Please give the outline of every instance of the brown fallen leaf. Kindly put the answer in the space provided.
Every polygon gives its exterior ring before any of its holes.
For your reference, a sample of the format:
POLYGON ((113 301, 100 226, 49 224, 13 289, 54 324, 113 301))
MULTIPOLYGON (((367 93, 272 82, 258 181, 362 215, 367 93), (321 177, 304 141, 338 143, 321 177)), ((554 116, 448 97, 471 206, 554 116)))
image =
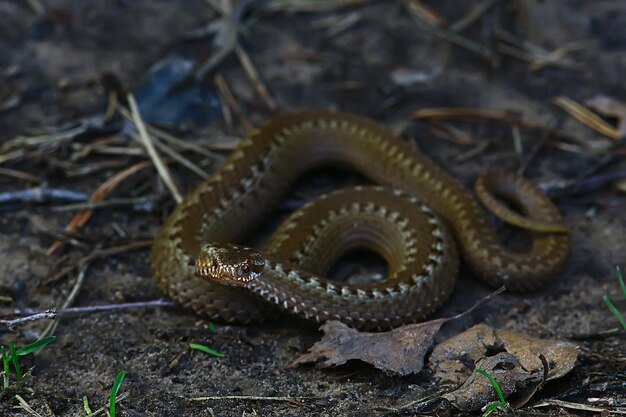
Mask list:
POLYGON ((549 367, 547 371, 546 380, 551 380, 559 378, 567 374, 574 368, 577 358, 580 353, 580 347, 574 343, 570 342, 553 339, 540 339, 532 338, 510 330, 498 330, 496 334, 503 344, 503 348, 508 352, 514 355, 519 359, 522 366, 530 372, 533 372, 544 369, 539 355, 543 355, 548 363, 549 367))
POLYGON ((481 323, 445 341, 435 347, 429 359, 429 366, 434 372, 434 376, 442 383, 458 384, 463 382, 463 386, 443 396, 460 410, 467 411, 475 410, 497 399, 495 391, 486 378, 474 372, 475 368, 483 369, 496 379, 506 398, 514 393, 512 404, 515 409, 525 404, 546 381, 562 377, 573 369, 580 351, 579 345, 569 342, 551 339, 538 339, 508 330, 496 330, 481 323), (499 352, 489 356, 490 352, 499 352))
POLYGON ((431 346, 434 338, 442 325, 448 321, 461 317, 470 312, 482 303, 502 292, 505 288, 501 288, 481 300, 468 310, 458 315, 448 318, 443 318, 417 324, 405 325, 387 332, 377 333, 359 332, 338 321, 330 321, 319 328, 325 333, 322 339, 309 349, 307 353, 303 354, 290 363, 288 367, 309 363, 316 363, 321 367, 328 367, 341 365, 350 360, 357 359, 373 365, 387 373, 403 376, 412 373, 419 373, 423 367, 425 355, 431 346))
MULTIPOLYGON (((517 358, 513 354, 502 352, 495 355, 484 358, 476 363, 476 367, 484 370, 496 380, 505 398, 510 397, 513 393, 534 392, 543 382, 543 372, 539 371, 531 373, 524 369, 517 358)), ((474 373, 457 389, 442 396, 462 411, 475 411, 480 409, 485 405, 498 400, 498 395, 488 379, 480 374, 474 373)))
POLYGON ((497 340, 494 328, 481 324, 473 327, 460 334, 453 337, 439 344, 434 348, 429 360, 429 366, 434 372, 434 376, 438 379, 440 383, 457 385, 462 383, 472 375, 476 362, 487 355, 488 350, 497 345, 497 340))
POLYGON ((524 368, 531 372, 544 369, 539 355, 545 356, 549 366, 547 380, 559 378, 571 371, 580 352, 579 346, 574 343, 552 339, 538 339, 508 330, 496 330, 484 324, 479 324, 441 343, 434 348, 429 360, 429 366, 434 372, 434 376, 442 383, 459 384, 466 380, 474 371, 474 363, 494 351, 507 352, 516 356, 524 368))
POLYGON ((308 352, 300 356, 290 363, 288 367, 317 362, 318 366, 328 367, 341 365, 352 359, 358 359, 371 364, 385 372, 403 376, 412 373, 419 373, 423 366, 425 354, 432 344, 434 336, 448 319, 439 319, 422 323, 403 326, 388 332, 380 333, 359 332, 338 321, 329 321, 320 328, 325 334, 321 341, 317 342, 308 352))

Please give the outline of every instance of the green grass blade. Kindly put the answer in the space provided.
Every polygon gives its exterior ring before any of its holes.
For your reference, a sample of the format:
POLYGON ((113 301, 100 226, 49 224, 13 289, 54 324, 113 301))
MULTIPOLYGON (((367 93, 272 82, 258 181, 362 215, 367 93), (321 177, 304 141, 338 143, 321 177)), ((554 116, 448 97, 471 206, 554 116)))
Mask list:
POLYGON ((624 329, 626 330, 626 322, 623 316, 622 315, 613 304, 609 297, 605 294, 602 298, 608 307, 618 319, 624 329))
POLYGON ((504 410, 507 408, 507 404, 500 387, 496 380, 489 374, 485 371, 479 368, 475 368, 475 372, 477 372, 486 377, 490 382, 497 394, 500 400, 500 404, 504 410))
POLYGON ((501 405, 498 401, 494 401, 489 405, 483 414, 482 417, 485 417, 492 413, 494 410, 500 407, 501 407, 501 405))
POLYGON ((625 299, 626 297, 626 285, 622 276, 621 271, 619 266, 616 266, 616 271, 619 283, 620 283, 625 299))
POLYGON ((16 373, 17 383, 21 382, 22 378, 21 369, 18 358, 16 353, 15 348, 13 341, 9 341, 9 347, 10 349, 12 362, 16 373))
POLYGON ((93 414, 92 410, 91 410, 89 405, 88 398, 86 395, 84 395, 82 401, 83 399, 83 403, 84 409, 88 416, 93 414))
POLYGON ((116 406, 115 402, 117 395, 122 383, 125 376, 125 371, 120 371, 117 376, 113 385, 110 396, 109 403, 109 412, 111 417, 115 417, 115 410, 116 406))
POLYGON ((209 322, 208 326, 211 333, 216 333, 217 329, 215 324, 213 322, 209 322))
POLYGON ((1 346, 0 349, 2 357, 3 367, 4 377, 3 384, 3 388, 6 389, 9 387, 9 367, 10 357, 7 357, 6 352, 5 346, 1 346))
POLYGON ((56 336, 49 336, 38 340, 32 343, 21 348, 17 349, 16 354, 20 356, 28 355, 28 354, 32 353, 53 342, 56 340, 56 336))
POLYGON ((190 343, 189 346, 191 349, 198 350, 211 355, 221 358, 225 357, 225 355, 210 348, 206 346, 198 344, 192 343, 190 343))

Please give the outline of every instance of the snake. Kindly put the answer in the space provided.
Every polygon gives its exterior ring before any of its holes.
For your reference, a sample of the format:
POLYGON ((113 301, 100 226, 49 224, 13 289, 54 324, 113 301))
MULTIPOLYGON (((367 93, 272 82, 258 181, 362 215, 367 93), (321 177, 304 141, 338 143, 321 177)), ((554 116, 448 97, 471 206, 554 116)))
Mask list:
POLYGON ((475 194, 409 143, 370 119, 352 114, 322 110, 296 110, 275 115, 243 138, 221 166, 191 191, 167 218, 154 240, 149 263, 159 287, 179 304, 213 320, 244 324, 262 321, 281 311, 318 323, 336 319, 357 329, 379 331, 423 320, 443 304, 453 292, 461 257, 468 269, 488 285, 523 292, 540 290, 556 280, 566 268, 570 246, 568 229, 554 203, 532 182, 509 171, 495 170, 481 175, 475 183, 475 194), (338 190, 321 196, 293 212, 258 250, 241 244, 273 214, 299 177, 313 168, 341 166, 358 172, 373 184, 338 190), (378 253, 389 265, 385 278, 364 283, 341 282, 324 277, 342 256, 358 248, 378 253), (506 222, 529 231, 531 247, 514 251, 503 242, 486 208, 506 222), (516 211, 501 203, 502 199, 509 201, 516 211))

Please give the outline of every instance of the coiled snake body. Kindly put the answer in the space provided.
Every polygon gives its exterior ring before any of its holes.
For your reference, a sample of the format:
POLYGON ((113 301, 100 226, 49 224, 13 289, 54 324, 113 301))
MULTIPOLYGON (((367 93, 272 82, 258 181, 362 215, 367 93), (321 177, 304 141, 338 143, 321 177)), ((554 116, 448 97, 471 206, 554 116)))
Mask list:
POLYGON ((151 263, 155 278, 164 291, 181 304, 213 319, 244 323, 261 320, 269 314, 272 306, 317 322, 336 319, 361 329, 384 329, 420 320, 444 302, 452 291, 458 268, 457 244, 467 265, 483 280, 493 286, 505 285, 511 290, 528 291, 544 287, 562 272, 568 258, 569 240, 558 211, 547 197, 529 182, 515 175, 499 171, 480 178, 475 189, 486 196, 485 202, 494 204, 487 190, 492 189, 517 203, 525 216, 503 213, 510 222, 532 230, 532 248, 524 253, 511 252, 500 243, 482 207, 466 189, 427 158, 374 122, 352 115, 322 111, 300 111, 283 114, 273 118, 243 140, 222 167, 196 188, 171 214, 157 236, 152 250, 151 263), (362 187, 334 192, 303 207, 285 221, 260 252, 235 245, 270 213, 300 175, 315 166, 337 164, 352 168, 382 186, 362 187), (389 264, 389 273, 385 280, 364 285, 351 285, 327 280, 322 276, 342 255, 355 248, 366 248, 381 254, 389 264))

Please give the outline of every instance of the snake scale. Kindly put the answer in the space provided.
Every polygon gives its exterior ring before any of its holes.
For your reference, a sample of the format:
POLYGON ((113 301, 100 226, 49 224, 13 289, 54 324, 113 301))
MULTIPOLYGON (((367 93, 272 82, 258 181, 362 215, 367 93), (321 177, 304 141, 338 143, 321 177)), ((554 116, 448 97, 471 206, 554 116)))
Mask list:
POLYGON ((457 245, 470 270, 487 283, 517 291, 531 291, 546 286, 563 272, 569 253, 569 237, 557 208, 533 183, 513 174, 498 170, 480 177, 475 188, 485 204, 510 223, 532 230, 532 247, 523 253, 509 250, 500 241, 483 208, 467 189, 425 156, 375 122, 355 115, 317 110, 287 112, 274 117, 243 139, 224 164, 184 199, 169 216, 153 243, 151 263, 155 278, 162 289, 181 304, 213 319, 241 323, 261 321, 278 308, 318 323, 335 318, 359 329, 380 330, 422 320, 448 298, 454 286, 459 264, 457 245), (336 191, 309 203, 292 214, 259 251, 236 245, 268 217, 299 176, 313 167, 339 165, 356 170, 377 185, 336 191), (355 248, 373 250, 388 262, 388 276, 381 281, 358 285, 327 280, 323 276, 342 255, 355 248), (491 192, 513 201, 523 214, 519 215, 496 202, 491 192))

